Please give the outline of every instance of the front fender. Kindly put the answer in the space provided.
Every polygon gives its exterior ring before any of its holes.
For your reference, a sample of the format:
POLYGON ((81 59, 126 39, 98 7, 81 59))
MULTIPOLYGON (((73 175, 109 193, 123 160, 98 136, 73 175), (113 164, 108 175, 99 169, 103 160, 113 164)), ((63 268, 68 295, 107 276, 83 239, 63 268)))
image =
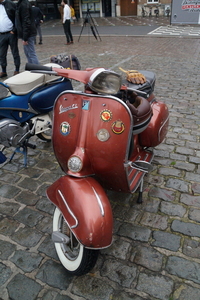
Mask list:
POLYGON ((86 247, 98 249, 107 247, 112 243, 113 220, 112 211, 110 203, 105 192, 99 183, 93 177, 81 178, 70 177, 66 175, 60 178, 47 189, 47 195, 50 201, 54 203, 59 208, 72 231, 80 243, 86 247))

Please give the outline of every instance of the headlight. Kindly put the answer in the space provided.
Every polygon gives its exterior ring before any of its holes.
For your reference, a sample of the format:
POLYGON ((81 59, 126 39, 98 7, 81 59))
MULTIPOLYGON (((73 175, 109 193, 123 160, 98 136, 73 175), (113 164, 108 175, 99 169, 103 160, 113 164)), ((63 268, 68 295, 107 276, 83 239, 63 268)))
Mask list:
POLYGON ((77 156, 73 156, 69 158, 68 163, 68 167, 70 171, 76 173, 74 172, 78 172, 82 169, 83 163, 82 165, 82 160, 77 156))
POLYGON ((94 91, 101 94, 115 94, 120 90, 121 84, 121 76, 118 74, 114 72, 102 68, 95 71, 90 78, 88 85, 94 91))

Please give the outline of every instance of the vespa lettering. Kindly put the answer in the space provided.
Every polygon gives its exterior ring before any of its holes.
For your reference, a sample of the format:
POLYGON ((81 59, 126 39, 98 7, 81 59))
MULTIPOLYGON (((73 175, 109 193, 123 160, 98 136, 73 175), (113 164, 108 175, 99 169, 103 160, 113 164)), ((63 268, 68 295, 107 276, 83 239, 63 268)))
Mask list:
POLYGON ((60 114, 73 109, 77 109, 78 107, 78 105, 76 104, 71 104, 73 105, 66 107, 62 107, 64 106, 60 105, 59 111, 59 115, 60 114))

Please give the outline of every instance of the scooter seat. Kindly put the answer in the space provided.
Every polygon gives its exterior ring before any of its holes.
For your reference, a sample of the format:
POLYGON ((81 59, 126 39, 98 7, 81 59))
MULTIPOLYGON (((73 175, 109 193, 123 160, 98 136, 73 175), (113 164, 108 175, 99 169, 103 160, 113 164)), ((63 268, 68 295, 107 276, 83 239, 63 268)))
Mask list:
POLYGON ((24 95, 28 93, 37 87, 42 86, 40 85, 44 84, 45 76, 44 74, 38 73, 32 73, 28 71, 25 71, 20 73, 5 80, 4 82, 9 88, 11 92, 17 95, 24 95))
MULTIPOLYGON (((47 83, 57 80, 62 77, 58 76, 51 75, 39 73, 33 73, 29 71, 25 71, 20 73, 5 80, 4 82, 9 88, 11 92, 17 95, 24 95, 30 92, 36 88, 47 83)), ((59 65, 50 63, 45 65, 46 66, 50 66, 59 68, 63 68, 59 65)))

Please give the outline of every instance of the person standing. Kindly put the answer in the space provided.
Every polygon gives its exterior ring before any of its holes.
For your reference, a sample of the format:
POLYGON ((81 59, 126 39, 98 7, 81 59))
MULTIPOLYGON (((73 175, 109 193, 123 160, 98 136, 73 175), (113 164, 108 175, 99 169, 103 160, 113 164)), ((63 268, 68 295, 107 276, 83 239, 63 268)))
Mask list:
POLYGON ((66 37, 67 41, 66 45, 72 44, 73 42, 73 37, 71 31, 71 10, 68 4, 67 5, 67 0, 64 0, 62 1, 64 6, 63 15, 63 24, 64 30, 66 37))
MULTIPOLYGON (((32 4, 32 9, 33 15, 35 22, 36 27, 38 35, 39 35, 39 44, 42 44, 42 38, 41 23, 43 23, 43 14, 39 7, 36 7, 34 2, 30 3, 32 4)), ((36 43, 36 37, 35 39, 35 45, 36 43)))
POLYGON ((20 57, 18 47, 18 43, 17 32, 15 26, 15 16, 16 6, 12 1, 8 0, 0 0, 0 63, 2 70, 0 74, 0 78, 8 77, 7 76, 7 57, 8 47, 10 46, 11 51, 13 56, 15 67, 14 75, 18 74, 19 73, 20 65, 20 57))
POLYGON ((22 39, 22 42, 25 54, 29 63, 38 64, 40 64, 39 63, 35 50, 34 41, 35 43, 35 38, 37 34, 37 32, 33 15, 31 5, 28 0, 19 0, 17 4, 16 17, 16 24, 18 36, 18 38, 22 39))

